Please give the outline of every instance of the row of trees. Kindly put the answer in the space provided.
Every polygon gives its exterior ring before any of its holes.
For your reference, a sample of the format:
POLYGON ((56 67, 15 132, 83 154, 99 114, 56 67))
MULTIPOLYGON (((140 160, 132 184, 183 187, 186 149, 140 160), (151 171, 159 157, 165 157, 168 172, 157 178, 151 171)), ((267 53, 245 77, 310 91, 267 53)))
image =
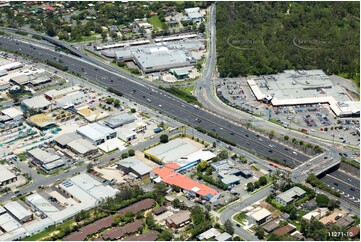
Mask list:
POLYGON ((254 182, 251 182, 247 183, 247 191, 250 192, 251 192, 258 189, 259 188, 266 185, 267 183, 267 178, 264 176, 262 176, 259 178, 260 179, 254 182))

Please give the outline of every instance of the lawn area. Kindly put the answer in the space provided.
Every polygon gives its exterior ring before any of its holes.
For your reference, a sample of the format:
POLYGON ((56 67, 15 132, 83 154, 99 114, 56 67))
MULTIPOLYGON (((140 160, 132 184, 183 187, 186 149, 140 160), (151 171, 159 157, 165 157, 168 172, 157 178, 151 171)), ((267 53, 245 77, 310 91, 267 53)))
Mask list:
POLYGON ((153 29, 158 30, 158 31, 163 29, 163 24, 160 20, 158 16, 154 16, 150 18, 148 18, 148 22, 152 24, 153 28, 153 29))
POLYGON ((245 225, 246 215, 246 213, 244 212, 242 212, 233 217, 235 221, 239 222, 240 224, 245 225))
POLYGON ((74 220, 72 219, 60 224, 55 226, 51 226, 39 233, 29 237, 28 237, 22 240, 27 241, 36 241, 43 240, 50 236, 50 234, 55 232, 57 231, 61 231, 68 227, 74 223, 74 220))
POLYGON ((190 94, 194 89, 194 86, 187 86, 183 87, 180 87, 179 89, 190 94))
POLYGON ((93 34, 95 35, 87 36, 81 36, 80 39, 75 40, 71 40, 67 42, 74 43, 75 43, 87 41, 92 41, 96 40, 101 39, 98 34, 93 34))

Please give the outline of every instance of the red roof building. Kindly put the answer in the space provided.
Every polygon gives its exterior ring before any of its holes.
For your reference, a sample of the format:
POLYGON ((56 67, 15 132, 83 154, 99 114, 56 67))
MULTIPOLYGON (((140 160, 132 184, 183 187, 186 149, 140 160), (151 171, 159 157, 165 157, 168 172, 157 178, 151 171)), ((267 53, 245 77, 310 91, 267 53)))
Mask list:
POLYGON ((214 201, 218 198, 220 194, 215 190, 203 184, 201 184, 181 174, 176 172, 175 169, 178 169, 180 166, 174 163, 169 163, 161 167, 152 170, 152 173, 161 179, 161 181, 169 185, 177 186, 186 191, 192 193, 208 200, 214 200, 214 201))

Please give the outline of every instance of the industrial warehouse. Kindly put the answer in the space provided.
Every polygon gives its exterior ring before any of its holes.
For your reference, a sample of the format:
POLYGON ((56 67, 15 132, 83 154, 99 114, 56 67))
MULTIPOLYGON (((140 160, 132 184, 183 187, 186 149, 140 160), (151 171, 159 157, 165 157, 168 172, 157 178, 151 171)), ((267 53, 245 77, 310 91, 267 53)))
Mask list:
POLYGON ((251 89, 257 100, 272 104, 274 106, 291 106, 317 104, 328 104, 333 112, 337 117, 356 116, 360 116, 360 101, 355 102, 344 89, 335 82, 321 70, 303 70, 297 71, 291 70, 287 70, 282 73, 274 75, 267 75, 257 78, 248 80, 247 82, 251 89))
POLYGON ((200 41, 194 40, 182 40, 184 41, 161 42, 161 43, 132 46, 108 50, 103 50, 102 53, 104 56, 116 58, 119 61, 132 61, 140 68, 143 73, 148 73, 172 69, 181 67, 194 66, 199 58, 198 55, 193 56, 192 51, 199 51, 204 49, 205 47, 200 41))

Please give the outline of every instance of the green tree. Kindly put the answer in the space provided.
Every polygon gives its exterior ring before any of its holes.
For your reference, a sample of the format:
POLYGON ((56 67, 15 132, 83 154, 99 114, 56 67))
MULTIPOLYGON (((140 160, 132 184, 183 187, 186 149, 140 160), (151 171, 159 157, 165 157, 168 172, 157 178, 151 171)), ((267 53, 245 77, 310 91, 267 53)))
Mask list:
POLYGON ((285 141, 288 141, 289 140, 289 136, 285 135, 284 138, 285 141))
POLYGON ((326 195, 322 194, 318 194, 316 197, 316 201, 318 205, 318 206, 323 207, 327 207, 329 203, 330 200, 326 195))
POLYGON ((168 135, 164 134, 163 133, 160 137, 160 142, 163 143, 167 143, 169 138, 168 139, 168 135))
POLYGON ((86 168, 87 166, 87 172, 89 173, 94 171, 93 166, 93 165, 94 164, 91 163, 87 164, 86 168))
POLYGON ((247 190, 248 192, 252 192, 254 189, 254 184, 252 182, 248 182, 250 183, 247 183, 247 190))
POLYGON ((135 151, 133 149, 129 149, 131 150, 128 150, 128 155, 130 156, 134 156, 135 155, 135 151))
POLYGON ((200 162, 197 166, 197 171, 203 172, 204 171, 210 166, 208 162, 204 160, 200 162))
POLYGON ((262 176, 259 178, 259 182, 261 186, 263 186, 267 184, 267 180, 266 177, 262 176))
POLYGON ((113 105, 114 103, 114 107, 118 107, 120 104, 120 100, 116 99, 115 98, 113 105))
POLYGON ((136 109, 135 108, 131 108, 130 112, 131 110, 131 113, 135 113, 136 111, 136 109))
POLYGON ((261 240, 264 238, 265 234, 264 229, 262 227, 258 226, 255 228, 255 236, 256 236, 261 240))
POLYGON ((226 232, 232 235, 234 234, 234 229, 233 224, 230 219, 227 219, 224 224, 224 228, 226 232))
POLYGON ((128 157, 128 153, 124 153, 121 155, 122 156, 120 157, 124 159, 128 157))

